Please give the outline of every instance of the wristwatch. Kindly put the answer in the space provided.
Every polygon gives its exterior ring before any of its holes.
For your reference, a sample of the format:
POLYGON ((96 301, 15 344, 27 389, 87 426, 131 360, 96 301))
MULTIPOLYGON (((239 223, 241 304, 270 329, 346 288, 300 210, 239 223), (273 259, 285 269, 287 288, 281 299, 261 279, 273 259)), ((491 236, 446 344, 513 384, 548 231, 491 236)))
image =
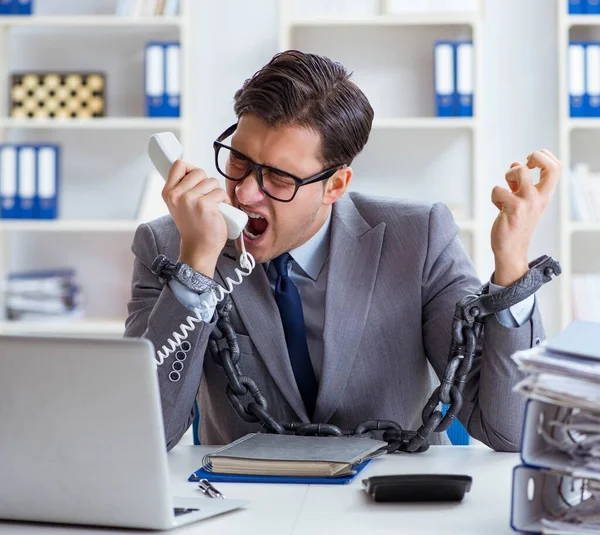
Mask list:
POLYGON ((205 293, 209 291, 215 291, 219 288, 219 284, 211 278, 203 274, 196 271, 188 265, 182 262, 173 263, 163 254, 157 256, 152 265, 151 270, 162 282, 166 283, 173 279, 179 282, 187 288, 199 294, 205 293))

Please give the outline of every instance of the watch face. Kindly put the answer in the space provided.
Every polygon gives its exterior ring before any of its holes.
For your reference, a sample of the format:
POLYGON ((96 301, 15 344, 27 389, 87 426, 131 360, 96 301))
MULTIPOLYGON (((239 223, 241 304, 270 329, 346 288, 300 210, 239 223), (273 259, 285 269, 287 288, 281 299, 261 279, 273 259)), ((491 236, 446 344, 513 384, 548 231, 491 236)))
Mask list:
POLYGON ((182 278, 187 281, 191 280, 193 275, 192 269, 188 266, 183 266, 182 273, 182 278))

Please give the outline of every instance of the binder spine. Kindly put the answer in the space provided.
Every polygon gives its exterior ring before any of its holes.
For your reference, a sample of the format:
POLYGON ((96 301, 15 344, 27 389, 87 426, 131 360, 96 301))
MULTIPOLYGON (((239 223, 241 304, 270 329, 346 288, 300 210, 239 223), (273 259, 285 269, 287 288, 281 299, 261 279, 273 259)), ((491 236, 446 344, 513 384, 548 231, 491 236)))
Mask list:
POLYGON ((59 172, 59 147, 56 145, 40 145, 37 152, 38 172, 38 186, 36 198, 37 202, 36 217, 40 219, 56 219, 58 214, 58 208, 59 172))
POLYGON ((12 0, 0 0, 0 16, 3 16, 12 14, 11 9, 12 4, 12 0))
POLYGON ((146 44, 145 57, 145 83, 146 105, 146 115, 149 117, 161 117, 165 116, 166 101, 165 82, 165 63, 164 48, 161 43, 154 42, 150 42, 146 44))
POLYGON ((587 11, 586 8, 586 0, 568 0, 568 14, 583 14, 587 11))
POLYGON ((456 42, 456 83, 457 115, 464 117, 473 117, 474 69, 473 46, 471 41, 456 42))
POLYGON ((17 218, 18 213, 17 200, 18 176, 18 167, 17 152, 14 145, 0 145, 0 217, 6 219, 12 219, 17 218))
POLYGON ((12 0, 11 9, 12 14, 22 16, 28 15, 32 15, 33 7, 33 0, 12 0))
POLYGON ((582 0, 582 13, 594 15, 600 14, 600 0, 582 0))
POLYGON ((17 217, 21 219, 32 219, 35 217, 36 175, 37 168, 36 161, 36 148, 32 145, 20 145, 17 150, 18 187, 17 202, 17 217))
POLYGON ((437 117, 446 117, 455 116, 456 112, 456 102, 455 83, 456 73, 455 48, 452 42, 446 41, 436 41, 434 49, 434 69, 435 73, 434 78, 437 117))
POLYGON ((180 117, 180 44, 177 42, 165 44, 165 49, 164 53, 165 61, 165 80, 167 115, 170 117, 180 117))
POLYGON ((568 77, 569 75, 568 85, 570 117, 586 117, 585 78, 585 43, 574 41, 569 44, 568 51, 568 77))
POLYGON ((591 117, 600 117, 600 42, 591 42, 587 44, 585 57, 586 65, 586 103, 587 115, 591 117))

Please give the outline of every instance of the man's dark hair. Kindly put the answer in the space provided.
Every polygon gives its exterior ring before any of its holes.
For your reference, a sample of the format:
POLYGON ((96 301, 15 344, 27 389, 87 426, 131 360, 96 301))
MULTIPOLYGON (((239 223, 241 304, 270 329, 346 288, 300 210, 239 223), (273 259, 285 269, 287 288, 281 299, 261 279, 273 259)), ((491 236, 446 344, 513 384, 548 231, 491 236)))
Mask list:
POLYGON ((254 114, 272 127, 287 126, 302 126, 317 132, 321 138, 321 159, 324 166, 332 166, 344 163, 350 164, 364 147, 370 134, 373 118, 373 110, 366 96, 350 79, 351 74, 340 64, 326 57, 293 50, 289 50, 275 55, 270 62, 248 79, 234 95, 234 109, 238 118, 244 114, 254 114))

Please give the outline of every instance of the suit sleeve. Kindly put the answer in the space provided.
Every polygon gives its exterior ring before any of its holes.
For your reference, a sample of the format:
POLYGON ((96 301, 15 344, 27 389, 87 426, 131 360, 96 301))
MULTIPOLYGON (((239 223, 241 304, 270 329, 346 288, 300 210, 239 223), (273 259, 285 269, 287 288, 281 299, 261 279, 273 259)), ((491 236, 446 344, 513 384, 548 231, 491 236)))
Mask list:
MULTIPOLYGON (((530 318, 522 325, 514 328, 504 326, 494 314, 484 319, 484 334, 481 349, 476 355, 463 392, 463 405, 458 417, 472 437, 499 451, 519 451, 525 402, 523 395, 511 391, 513 387, 523 376, 510 357, 515 351, 529 348, 541 341, 545 336, 539 311, 536 302, 530 318)), ((428 244, 422 279, 422 327, 425 352, 438 377, 442 377, 448 361, 453 317, 456 303, 481 285, 474 268, 458 236, 458 229, 447 207, 439 203, 433 206, 429 215, 428 244)))
MULTIPOLYGON (((173 332, 182 333, 182 324, 189 322, 188 317, 194 315, 174 295, 168 284, 164 285, 152 272, 150 267, 159 252, 153 231, 148 224, 142 224, 137 230, 131 248, 135 256, 132 279, 131 296, 128 306, 128 315, 125 326, 125 337, 145 337, 153 343, 156 350, 163 350, 172 347, 168 340, 174 339, 173 332)), ((196 328, 187 334, 187 340, 191 345, 178 381, 174 382, 169 378, 174 360, 173 354, 166 358, 162 365, 158 366, 158 376, 167 450, 175 446, 189 427, 194 417, 194 403, 199 388, 208 340, 215 322, 192 323, 196 328)))

